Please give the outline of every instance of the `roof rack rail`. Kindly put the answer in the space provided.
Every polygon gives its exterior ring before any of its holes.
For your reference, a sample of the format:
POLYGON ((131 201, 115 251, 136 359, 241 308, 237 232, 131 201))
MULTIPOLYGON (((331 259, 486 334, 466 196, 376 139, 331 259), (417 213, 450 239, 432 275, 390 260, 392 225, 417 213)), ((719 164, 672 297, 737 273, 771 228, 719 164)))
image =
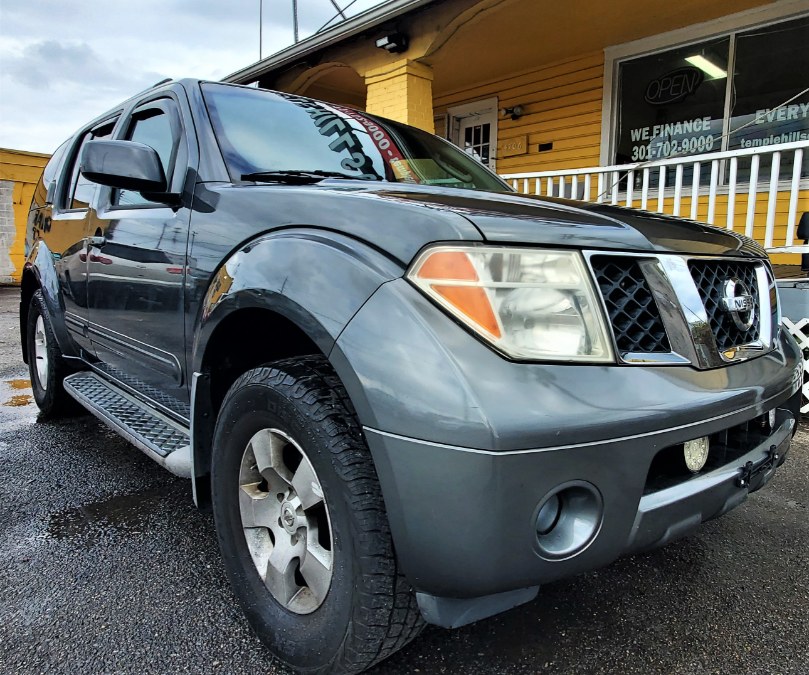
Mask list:
POLYGON ((153 89, 161 85, 168 83, 172 81, 172 78, 164 78, 156 83, 149 88, 153 89))

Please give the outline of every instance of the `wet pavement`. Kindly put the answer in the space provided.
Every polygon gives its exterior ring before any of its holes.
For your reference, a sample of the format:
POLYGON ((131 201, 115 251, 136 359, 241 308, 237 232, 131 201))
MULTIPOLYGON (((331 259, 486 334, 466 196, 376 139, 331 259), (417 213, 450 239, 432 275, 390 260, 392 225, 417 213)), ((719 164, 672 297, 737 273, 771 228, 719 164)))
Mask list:
MULTIPOLYGON (((0 289, 0 673, 282 673, 247 627, 228 586, 216 546, 212 517, 193 508, 188 482, 173 477, 89 415, 53 422, 38 422, 26 370, 19 355, 16 289, 0 289)), ((799 432, 787 462, 770 484, 729 515, 704 525, 695 535, 654 552, 620 560, 604 570, 545 586, 535 602, 455 632, 429 628, 418 640, 377 668, 375 674, 406 673, 520 674, 539 673, 769 673, 809 674, 809 433, 799 432)))

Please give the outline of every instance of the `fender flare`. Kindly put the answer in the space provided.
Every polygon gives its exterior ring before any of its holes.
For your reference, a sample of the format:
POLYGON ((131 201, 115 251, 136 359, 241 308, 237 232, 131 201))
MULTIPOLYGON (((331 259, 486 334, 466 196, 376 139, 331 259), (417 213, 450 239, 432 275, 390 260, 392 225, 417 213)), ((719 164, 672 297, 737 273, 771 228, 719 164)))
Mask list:
POLYGON ((200 372, 206 346, 217 327, 234 311, 247 308, 267 309, 281 315, 299 327, 328 355, 338 336, 361 306, 383 283, 402 276, 404 271, 401 265, 370 246, 343 234, 323 229, 294 228, 282 230, 260 236, 243 244, 230 254, 213 275, 197 313, 190 364, 192 372, 200 372))
MULTIPOLYGON (((207 476, 210 470, 210 447, 216 416, 212 400, 210 374, 205 369, 208 346, 218 327, 236 312, 246 309, 264 309, 279 315, 293 324, 312 340, 328 359, 339 335, 363 305, 381 285, 404 274, 404 267, 370 246, 343 234, 321 229, 293 228, 262 235, 240 246, 220 266, 212 277, 203 300, 198 308, 189 367, 192 373, 191 420, 194 495, 197 505, 204 506, 207 502, 207 476)), ((340 378, 356 376, 345 372, 346 364, 341 362, 334 366, 340 378)))

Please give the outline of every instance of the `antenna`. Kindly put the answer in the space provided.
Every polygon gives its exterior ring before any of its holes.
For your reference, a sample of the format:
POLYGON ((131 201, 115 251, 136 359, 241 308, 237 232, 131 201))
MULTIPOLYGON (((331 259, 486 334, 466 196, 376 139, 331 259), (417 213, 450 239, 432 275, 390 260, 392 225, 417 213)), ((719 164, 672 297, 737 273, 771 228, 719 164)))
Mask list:
POLYGON ((294 43, 297 43, 299 40, 299 35, 298 12, 298 4, 297 0, 292 0, 293 30, 294 39, 294 43))

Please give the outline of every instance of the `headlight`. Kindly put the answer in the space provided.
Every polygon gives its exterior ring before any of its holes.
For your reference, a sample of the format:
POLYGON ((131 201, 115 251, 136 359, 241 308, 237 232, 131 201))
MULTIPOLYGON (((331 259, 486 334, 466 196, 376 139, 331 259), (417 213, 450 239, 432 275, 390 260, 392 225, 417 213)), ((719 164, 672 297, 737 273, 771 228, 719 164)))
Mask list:
POLYGON ((467 246, 436 246, 426 250, 418 257, 406 276, 427 295, 501 351, 517 359, 604 362, 614 361, 608 333, 581 255, 570 251, 467 246))

